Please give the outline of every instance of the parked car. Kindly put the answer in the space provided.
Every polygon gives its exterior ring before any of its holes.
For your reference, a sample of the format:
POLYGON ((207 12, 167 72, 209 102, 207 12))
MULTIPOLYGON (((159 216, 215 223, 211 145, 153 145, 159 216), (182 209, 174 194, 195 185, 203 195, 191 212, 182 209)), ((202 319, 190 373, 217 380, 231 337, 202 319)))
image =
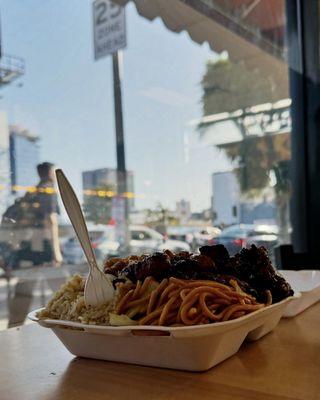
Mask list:
MULTIPOLYGON (((149 253, 166 249, 176 252, 183 251, 190 251, 190 247, 186 242, 175 240, 166 240, 164 236, 152 229, 142 225, 134 225, 129 227, 130 239, 130 250, 131 254, 136 254, 149 253)), ((96 225, 90 226, 89 224, 88 229, 90 238, 98 261, 101 262, 107 257, 114 257, 119 256, 120 245, 115 238, 115 230, 113 226, 96 225)), ((63 255, 65 262, 72 264, 80 264, 85 262, 85 257, 78 241, 77 237, 71 237, 65 243, 62 248, 63 255)))
POLYGON ((176 240, 168 239, 158 232, 148 227, 141 225, 135 225, 129 227, 131 239, 130 242, 130 249, 133 254, 149 253, 157 250, 161 251, 166 249, 170 250, 174 252, 185 251, 190 251, 190 247, 188 243, 180 240, 176 240))
POLYGON ((264 246, 267 250, 271 251, 277 244, 278 240, 278 227, 273 225, 260 225, 241 224, 237 225, 233 225, 229 227, 224 229, 219 236, 215 239, 214 244, 223 244, 227 249, 231 256, 238 252, 244 247, 254 244, 258 246, 264 246))
POLYGON ((214 240, 221 232, 220 228, 212 227, 203 227, 175 226, 167 228, 167 237, 176 240, 180 240, 186 242, 190 245, 192 251, 197 251, 201 246, 213 244, 214 240))
MULTIPOLYGON (((119 243, 115 239, 115 234, 114 227, 110 226, 100 225, 88 225, 88 230, 90 239, 98 261, 102 261, 105 256, 116 257, 119 253, 119 243)), ((85 256, 78 240, 74 235, 62 244, 62 251, 63 257, 65 262, 69 264, 80 264, 85 262, 85 256)))
POLYGON ((192 241, 193 237, 194 229, 193 227, 177 226, 167 227, 166 238, 169 240, 171 240, 183 242, 188 244, 191 250, 192 248, 192 241))
POLYGON ((199 249, 199 247, 206 245, 211 245, 215 243, 215 239, 221 234, 221 229, 220 229, 216 227, 206 227, 202 228, 198 231, 194 232, 193 236, 192 245, 192 249, 195 251, 199 249))

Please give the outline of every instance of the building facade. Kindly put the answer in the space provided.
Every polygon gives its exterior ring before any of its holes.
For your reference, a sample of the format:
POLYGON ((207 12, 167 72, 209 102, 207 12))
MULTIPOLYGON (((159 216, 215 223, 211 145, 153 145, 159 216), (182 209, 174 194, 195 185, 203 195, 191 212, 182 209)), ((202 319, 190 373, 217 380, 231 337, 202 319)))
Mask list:
POLYGON ((10 190, 11 186, 10 173, 10 168, 9 145, 9 132, 6 112, 0 110, 0 217, 10 204, 10 190))
POLYGON ((187 224, 187 223, 191 217, 191 207, 190 202, 183 199, 177 202, 176 203, 176 215, 179 220, 181 225, 183 225, 187 224))
POLYGON ((226 172, 218 172, 212 174, 212 190, 213 194, 212 199, 213 217, 213 221, 215 225, 229 225, 239 223, 239 214, 240 192, 239 186, 235 174, 231 171, 226 172))
MULTIPOLYGON (((86 191, 95 190, 102 190, 106 189, 115 193, 117 193, 117 170, 113 168, 103 168, 87 171, 82 171, 82 180, 84 200, 86 196, 86 191)), ((134 208, 134 176, 132 171, 127 171, 127 192, 133 197, 129 199, 129 204, 130 208, 134 208)))
POLYGON ((37 169, 36 168, 39 163, 40 154, 39 153, 39 138, 31 133, 27 130, 16 126, 9 126, 10 138, 10 166, 11 188, 13 193, 21 192, 25 191, 28 187, 36 185, 38 181, 37 169))
POLYGON ((272 224, 276 224, 277 216, 277 210, 273 199, 268 200, 262 196, 253 200, 246 200, 242 198, 236 175, 232 170, 227 172, 212 173, 212 189, 213 193, 212 200, 212 205, 213 223, 216 225, 228 226, 234 224, 256 224, 261 223, 272 224))

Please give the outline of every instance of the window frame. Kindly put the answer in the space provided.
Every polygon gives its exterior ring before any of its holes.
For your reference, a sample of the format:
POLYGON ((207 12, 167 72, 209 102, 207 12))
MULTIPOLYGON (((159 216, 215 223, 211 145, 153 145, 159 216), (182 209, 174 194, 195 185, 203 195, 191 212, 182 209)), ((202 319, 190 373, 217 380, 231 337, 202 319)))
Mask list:
POLYGON ((319 18, 320 6, 319 1, 286 0, 287 30, 289 73, 290 92, 292 100, 291 112, 292 116, 292 150, 291 171, 292 193, 291 205, 292 239, 295 251, 307 253, 311 255, 316 254, 320 246, 320 187, 319 183, 320 171, 320 139, 319 135, 320 125, 320 98, 319 94, 320 88, 319 51, 319 18))

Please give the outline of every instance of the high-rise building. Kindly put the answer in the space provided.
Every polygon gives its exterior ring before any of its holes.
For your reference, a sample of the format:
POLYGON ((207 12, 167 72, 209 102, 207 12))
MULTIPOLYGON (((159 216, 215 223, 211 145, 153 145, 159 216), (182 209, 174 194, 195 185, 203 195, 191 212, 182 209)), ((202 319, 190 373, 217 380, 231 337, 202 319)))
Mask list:
MULTIPOLYGON (((86 195, 86 191, 91 190, 102 190, 106 188, 111 191, 117 192, 117 170, 113 168, 101 168, 103 169, 98 169, 87 171, 82 172, 82 180, 84 195, 84 199, 86 195)), ((134 194, 134 178, 133 171, 127 171, 127 192, 134 194)), ((130 198, 129 203, 131 209, 134 205, 134 198, 130 198)))
POLYGON ((6 112, 0 110, 0 217, 9 205, 10 201, 10 173, 9 150, 9 132, 6 112))
POLYGON ((183 199, 177 202, 176 203, 176 215, 179 220, 181 225, 182 225, 186 224, 191 217, 191 209, 190 202, 183 199))
POLYGON ((30 186, 34 186, 38 181, 37 169, 36 168, 39 163, 39 138, 31 133, 32 132, 17 126, 13 125, 9 127, 10 137, 10 163, 11 185, 12 192, 22 191, 30 186))

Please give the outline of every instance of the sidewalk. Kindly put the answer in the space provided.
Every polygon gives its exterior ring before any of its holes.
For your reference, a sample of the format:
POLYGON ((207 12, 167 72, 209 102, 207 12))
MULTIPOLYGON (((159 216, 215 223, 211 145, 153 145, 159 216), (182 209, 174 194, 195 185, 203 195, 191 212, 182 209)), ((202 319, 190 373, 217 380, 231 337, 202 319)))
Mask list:
POLYGON ((18 326, 27 323, 27 315, 31 310, 42 307, 48 302, 54 292, 71 276, 75 274, 85 275, 88 271, 87 264, 79 265, 65 265, 58 267, 42 266, 22 269, 17 271, 14 271, 9 281, 4 277, 0 278, 0 330, 6 329, 10 327, 18 326))

